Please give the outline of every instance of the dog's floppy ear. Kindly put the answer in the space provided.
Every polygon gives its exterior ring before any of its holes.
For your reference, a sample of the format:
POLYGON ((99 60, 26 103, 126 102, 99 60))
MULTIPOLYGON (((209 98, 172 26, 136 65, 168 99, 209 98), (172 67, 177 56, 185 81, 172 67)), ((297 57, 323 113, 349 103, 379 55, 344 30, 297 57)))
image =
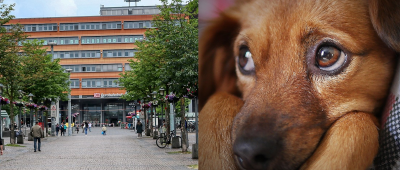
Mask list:
POLYGON ((391 48, 397 52, 400 52, 400 0, 369 0, 369 10, 371 18, 372 23, 376 31, 382 40, 391 48))
POLYGON ((240 26, 237 18, 232 10, 229 10, 230 12, 221 13, 219 17, 211 21, 210 22, 200 35, 199 48, 199 110, 201 110, 210 96, 216 92, 226 92, 238 96, 239 92, 236 83, 237 77, 235 71, 235 59, 233 55, 233 42, 239 32, 240 26))

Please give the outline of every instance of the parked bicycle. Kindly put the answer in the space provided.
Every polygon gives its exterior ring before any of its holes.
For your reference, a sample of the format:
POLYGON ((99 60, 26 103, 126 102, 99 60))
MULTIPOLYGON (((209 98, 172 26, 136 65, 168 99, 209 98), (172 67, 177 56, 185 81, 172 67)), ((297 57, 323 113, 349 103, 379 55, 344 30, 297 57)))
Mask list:
MULTIPOLYGON (((169 136, 165 135, 162 135, 164 136, 158 138, 156 141, 156 145, 160 148, 165 148, 167 144, 171 144, 172 137, 173 137, 175 133, 174 129, 173 132, 172 130, 169 136)), ((179 137, 181 136, 176 136, 179 137)))

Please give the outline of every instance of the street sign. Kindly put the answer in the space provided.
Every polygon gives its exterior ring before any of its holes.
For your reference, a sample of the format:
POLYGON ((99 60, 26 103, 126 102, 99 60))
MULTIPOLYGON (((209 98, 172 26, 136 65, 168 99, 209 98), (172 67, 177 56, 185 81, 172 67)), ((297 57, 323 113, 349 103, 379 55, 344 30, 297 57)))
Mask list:
POLYGON ((56 117, 57 113, 56 115, 57 108, 56 105, 51 105, 51 117, 56 117))

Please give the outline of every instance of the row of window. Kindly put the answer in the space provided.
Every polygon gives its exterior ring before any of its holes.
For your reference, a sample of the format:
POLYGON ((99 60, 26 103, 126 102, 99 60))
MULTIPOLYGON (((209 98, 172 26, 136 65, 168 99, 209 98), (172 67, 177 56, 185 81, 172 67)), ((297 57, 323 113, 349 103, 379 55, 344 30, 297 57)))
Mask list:
MULTIPOLYGON (((60 23, 60 31, 84 30, 98 30, 117 29, 121 29, 122 21, 117 21, 119 22, 108 22, 86 23, 60 23)), ((26 32, 38 32, 53 31, 57 31, 57 27, 58 27, 56 23, 52 23, 50 24, 29 24, 23 25, 23 31, 26 32)), ((151 21, 125 21, 124 24, 124 29, 149 28, 153 26, 152 25, 151 21)), ((3 25, 4 29, 5 27, 8 32, 12 28, 11 25, 3 25)))
POLYGON ((135 53, 138 50, 103 50, 103 57, 134 57, 135 53))
MULTIPOLYGON (((82 37, 81 43, 84 44, 95 44, 116 43, 134 43, 135 41, 143 39, 145 37, 142 35, 122 35, 120 36, 99 36, 91 37, 93 36, 88 37, 82 36, 81 39, 82 37)), ((26 41, 37 39, 38 40, 42 40, 44 41, 43 45, 48 45, 49 42, 54 42, 58 44, 56 45, 62 45, 79 44, 79 37, 50 37, 46 38, 28 38, 26 41)), ((22 45, 21 41, 18 45, 22 45)))
POLYGON ((100 11, 101 15, 144 15, 155 14, 159 14, 160 12, 161 11, 157 8, 151 8, 147 9, 122 9, 118 10, 112 9, 108 10, 104 9, 100 9, 102 10, 100 11))
POLYGON ((65 69, 72 69, 72 72, 111 72, 122 71, 122 64, 93 64, 91 65, 63 65, 62 67, 65 69))
MULTIPOLYGON (((53 31, 57 31, 57 24, 53 23, 55 24, 33 24, 23 25, 23 31, 26 32, 36 32, 53 31)), ((12 29, 11 25, 3 25, 4 29, 5 27, 7 31, 10 31, 11 27, 12 29)))
POLYGON ((135 36, 129 35, 121 35, 119 36, 100 36, 86 37, 82 37, 82 44, 96 44, 115 43, 134 43, 135 41, 143 39, 144 36, 142 35, 133 35, 135 36))
MULTIPOLYGON (((54 51, 54 55, 53 57, 54 59, 59 58, 63 59, 66 58, 100 58, 101 54, 100 50, 92 50, 90 51, 54 51)), ((137 50, 103 50, 103 57, 134 57, 137 50)), ((51 54, 52 54, 50 50, 46 53, 51 54)))
POLYGON ((124 22, 124 29, 140 28, 148 28, 152 27, 152 25, 151 21, 128 21, 124 22))
MULTIPOLYGON (((79 38, 77 37, 50 37, 48 38, 28 38, 27 41, 36 39, 38 40, 42 40, 45 42, 42 44, 47 45, 48 45, 49 42, 54 42, 58 44, 56 45, 64 45, 75 44, 79 44, 79 38)), ((21 46, 21 43, 20 44, 21 46)))
MULTIPOLYGON (((82 79, 82 88, 96 88, 113 87, 121 87, 118 83, 114 82, 119 79, 115 78, 103 78, 101 79, 82 79)), ((70 88, 80 88, 80 83, 79 79, 71 79, 70 82, 70 88)))
POLYGON ((97 30, 116 29, 121 29, 121 22, 100 22, 96 23, 60 23, 60 31, 79 30, 97 30))
MULTIPOLYGON (((58 58, 100 58, 100 50, 94 50, 90 51, 55 51, 54 54, 53 58, 55 59, 58 58)), ((49 54, 51 54, 51 51, 46 52, 49 54)))

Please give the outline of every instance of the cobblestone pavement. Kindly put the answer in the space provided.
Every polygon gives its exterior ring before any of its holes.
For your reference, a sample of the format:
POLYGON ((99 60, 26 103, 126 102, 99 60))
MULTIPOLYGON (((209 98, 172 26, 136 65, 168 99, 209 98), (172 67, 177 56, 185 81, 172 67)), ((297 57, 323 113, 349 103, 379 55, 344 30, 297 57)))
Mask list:
MULTIPOLYGON (((192 154, 170 154, 168 153, 182 150, 168 147, 161 149, 156 146, 156 140, 143 134, 143 138, 137 138, 137 134, 132 130, 126 129, 122 129, 118 127, 111 127, 107 128, 107 135, 101 135, 101 128, 97 127, 92 129, 86 137, 80 128, 80 134, 75 133, 71 136, 48 137, 42 139, 41 152, 34 152, 33 145, 33 141, 28 141, 27 136, 24 141, 24 144, 19 144, 27 147, 17 147, 5 146, 4 154, 0 156, 0 170, 33 169, 55 169, 59 170, 64 169, 127 169, 129 168, 137 170, 156 170, 160 169, 167 170, 182 170, 191 169, 187 166, 198 164, 198 159, 192 159, 192 154)), ((188 150, 191 151, 192 144, 195 143, 195 133, 189 133, 189 140, 190 146, 188 150)), ((5 144, 10 143, 10 137, 4 138, 5 144)))

